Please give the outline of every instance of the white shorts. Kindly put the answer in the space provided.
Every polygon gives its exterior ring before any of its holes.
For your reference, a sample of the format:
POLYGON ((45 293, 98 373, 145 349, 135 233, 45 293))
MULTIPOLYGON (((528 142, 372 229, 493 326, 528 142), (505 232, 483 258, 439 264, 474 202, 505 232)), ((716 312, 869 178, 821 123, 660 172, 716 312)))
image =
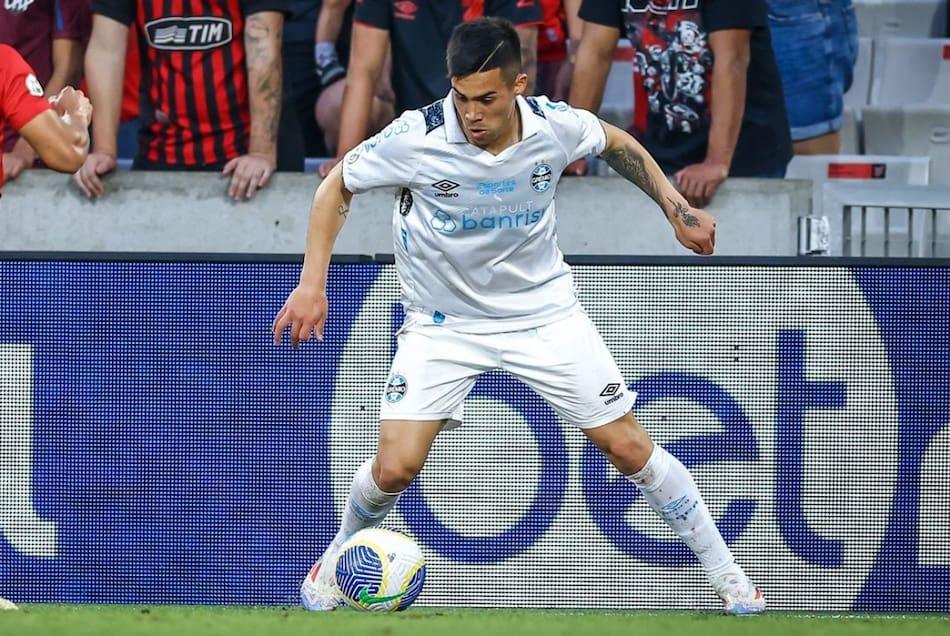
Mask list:
POLYGON ((414 324, 408 319, 398 334, 398 347, 381 401, 380 420, 447 420, 446 429, 461 424, 463 403, 481 373, 497 369, 507 371, 538 393, 564 420, 581 428, 592 428, 616 420, 631 410, 637 394, 630 392, 613 358, 586 313, 580 310, 570 316, 537 328, 494 334, 476 334, 462 333, 431 324, 414 324))

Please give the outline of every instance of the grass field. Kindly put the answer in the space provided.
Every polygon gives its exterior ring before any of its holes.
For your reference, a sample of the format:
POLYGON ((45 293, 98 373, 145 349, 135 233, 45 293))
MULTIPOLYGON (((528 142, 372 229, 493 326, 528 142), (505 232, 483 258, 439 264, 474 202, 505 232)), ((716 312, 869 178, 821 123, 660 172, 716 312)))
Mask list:
POLYGON ((665 636, 780 636, 798 634, 813 636, 855 636, 891 634, 905 636, 945 636, 950 633, 950 615, 859 615, 851 616, 794 614, 777 612, 755 617, 728 617, 710 613, 499 610, 414 608, 402 614, 380 615, 341 611, 325 614, 311 614, 297 608, 199 607, 159 606, 89 606, 27 605, 18 611, 0 612, 0 636, 62 635, 75 636, 136 636, 140 635, 183 636, 302 636, 306 635, 375 636, 580 636, 584 635, 665 636))

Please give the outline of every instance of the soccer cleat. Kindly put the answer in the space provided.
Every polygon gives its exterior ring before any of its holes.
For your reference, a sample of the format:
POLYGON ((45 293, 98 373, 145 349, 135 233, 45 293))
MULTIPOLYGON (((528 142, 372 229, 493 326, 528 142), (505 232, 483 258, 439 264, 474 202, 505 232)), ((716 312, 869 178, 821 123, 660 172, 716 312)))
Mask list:
POLYGON ((716 592, 722 600, 724 612, 731 615, 750 615, 762 613, 766 608, 766 602, 764 596, 752 583, 741 569, 736 569, 711 578, 711 582, 716 592))
POLYGON ((301 601, 304 608, 311 611, 332 611, 344 603, 336 583, 335 571, 337 558, 337 551, 328 549, 321 559, 317 561, 308 573, 301 585, 300 590, 301 601))

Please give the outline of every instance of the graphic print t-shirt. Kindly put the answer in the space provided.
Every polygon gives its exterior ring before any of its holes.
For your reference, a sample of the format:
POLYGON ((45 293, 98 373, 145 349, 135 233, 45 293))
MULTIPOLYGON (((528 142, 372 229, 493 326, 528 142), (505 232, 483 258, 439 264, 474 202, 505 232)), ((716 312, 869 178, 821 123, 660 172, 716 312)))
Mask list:
POLYGON ((584 0, 579 16, 588 21, 617 28, 634 48, 634 118, 630 130, 646 147, 668 174, 705 159, 711 122, 712 81, 714 56, 709 44, 710 34, 718 30, 739 29, 751 31, 750 60, 747 76, 747 92, 744 115, 730 174, 734 176, 753 176, 775 172, 786 165, 791 156, 791 145, 781 83, 771 44, 765 0, 584 0))

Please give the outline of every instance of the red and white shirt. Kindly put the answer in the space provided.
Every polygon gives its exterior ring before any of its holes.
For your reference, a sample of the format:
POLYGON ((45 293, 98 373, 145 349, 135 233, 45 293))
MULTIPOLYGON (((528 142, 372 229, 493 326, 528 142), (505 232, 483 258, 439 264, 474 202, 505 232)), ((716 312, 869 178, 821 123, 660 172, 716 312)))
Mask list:
MULTIPOLYGON (((37 116, 52 107, 44 95, 43 88, 30 67, 15 49, 7 45, 0 45, 0 130, 5 122, 9 122, 17 130, 21 129, 37 116)), ((0 188, 3 184, 3 174, 0 168, 0 188)))

